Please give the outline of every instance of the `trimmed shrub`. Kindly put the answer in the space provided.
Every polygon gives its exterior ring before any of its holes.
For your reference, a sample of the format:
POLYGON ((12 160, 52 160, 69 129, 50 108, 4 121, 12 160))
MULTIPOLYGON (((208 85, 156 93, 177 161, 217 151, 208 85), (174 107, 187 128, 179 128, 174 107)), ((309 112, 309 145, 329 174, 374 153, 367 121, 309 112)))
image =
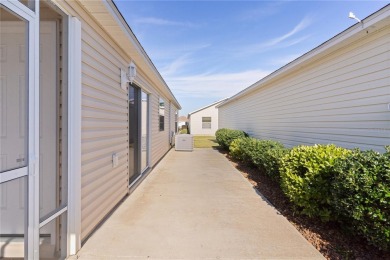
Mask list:
POLYGON ((224 128, 220 128, 222 129, 218 129, 215 134, 217 143, 222 147, 223 143, 222 143, 224 138, 222 137, 225 136, 228 129, 224 128))
POLYGON ((279 169, 280 167, 282 157, 287 154, 289 150, 285 148, 283 144, 279 142, 270 140, 257 140, 255 145, 255 149, 252 149, 249 155, 251 158, 251 162, 257 167, 264 172, 269 176, 276 180, 280 179, 279 169))
POLYGON ((233 140, 229 147, 229 153, 233 159, 239 160, 247 164, 252 164, 252 160, 251 155, 256 149, 256 145, 258 141, 257 139, 249 137, 242 137, 244 138, 240 138, 233 140))
POLYGON ((229 148, 230 154, 233 159, 239 160, 247 164, 253 165, 260 169, 260 170, 276 180, 279 180, 279 170, 281 159, 288 151, 282 143, 276 141, 266 140, 261 140, 253 138, 248 137, 244 137, 233 140, 229 148))
POLYGON ((233 140, 244 137, 248 136, 247 135, 246 133, 240 130, 234 130, 223 128, 216 131, 216 140, 221 147, 223 149, 228 150, 230 145, 231 144, 233 140))
POLYGON ((233 159, 245 162, 248 162, 249 157, 248 157, 246 152, 247 150, 246 148, 251 141, 252 138, 246 137, 242 138, 240 138, 233 140, 229 147, 229 153, 230 155, 233 159))
POLYGON ((343 158, 352 152, 351 151, 334 145, 316 145, 314 146, 299 146, 292 149, 287 155, 283 157, 280 170, 281 180, 281 186, 283 191, 292 202, 301 209, 301 213, 313 217, 318 217, 325 222, 334 218, 334 214, 331 204, 331 191, 332 181, 334 177, 334 166, 337 160, 343 158))
POLYGON ((386 147, 387 152, 383 154, 373 151, 365 151, 355 150, 344 159, 337 162, 335 166, 337 173, 332 186, 332 192, 333 198, 332 203, 341 220, 353 231, 364 236, 369 242, 384 250, 390 250, 390 147, 386 147))

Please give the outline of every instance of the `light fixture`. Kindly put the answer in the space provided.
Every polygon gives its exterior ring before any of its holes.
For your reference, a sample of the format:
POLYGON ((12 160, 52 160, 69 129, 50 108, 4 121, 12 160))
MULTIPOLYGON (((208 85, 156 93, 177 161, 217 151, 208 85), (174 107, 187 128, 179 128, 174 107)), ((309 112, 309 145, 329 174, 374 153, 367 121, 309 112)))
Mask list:
POLYGON ((362 24, 363 24, 361 20, 355 16, 356 15, 352 12, 349 12, 349 18, 353 19, 357 21, 362 24))
POLYGON ((132 84, 136 76, 137 71, 136 66, 132 61, 129 65, 128 70, 128 72, 125 72, 122 68, 121 71, 121 87, 123 90, 127 90, 127 85, 128 81, 131 85, 132 84))

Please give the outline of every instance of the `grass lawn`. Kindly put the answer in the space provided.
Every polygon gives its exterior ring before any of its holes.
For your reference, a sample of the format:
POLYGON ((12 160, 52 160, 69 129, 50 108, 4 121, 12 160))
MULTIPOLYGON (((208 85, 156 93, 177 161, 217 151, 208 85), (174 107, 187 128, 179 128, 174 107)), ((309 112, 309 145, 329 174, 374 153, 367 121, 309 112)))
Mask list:
POLYGON ((211 148, 219 146, 215 139, 215 136, 194 136, 194 147, 197 148, 211 148))
POLYGON ((181 130, 180 130, 179 134, 187 134, 188 132, 188 130, 187 129, 183 129, 181 130))

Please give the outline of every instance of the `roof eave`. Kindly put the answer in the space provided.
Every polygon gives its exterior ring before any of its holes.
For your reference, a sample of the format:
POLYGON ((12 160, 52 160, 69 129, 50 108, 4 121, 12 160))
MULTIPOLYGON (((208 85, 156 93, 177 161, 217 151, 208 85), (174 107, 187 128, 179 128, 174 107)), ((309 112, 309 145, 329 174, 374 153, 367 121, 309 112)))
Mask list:
POLYGON ((142 70, 147 73, 151 80, 155 84, 156 84, 160 91, 169 97, 174 105, 180 110, 182 107, 163 78, 136 37, 113 1, 114 0, 101 0, 99 1, 79 1, 83 6, 95 19, 100 25, 122 49, 135 63, 142 70), (117 25, 113 25, 113 20, 110 21, 98 18, 108 13, 117 25), (98 11, 95 11, 97 5, 105 6, 98 11))
POLYGON ((219 106, 219 103, 223 102, 229 99, 230 98, 226 98, 221 100, 220 100, 206 106, 194 111, 189 113, 188 116, 190 116, 190 115, 198 112, 208 108, 217 104, 216 108, 217 107, 219 106))

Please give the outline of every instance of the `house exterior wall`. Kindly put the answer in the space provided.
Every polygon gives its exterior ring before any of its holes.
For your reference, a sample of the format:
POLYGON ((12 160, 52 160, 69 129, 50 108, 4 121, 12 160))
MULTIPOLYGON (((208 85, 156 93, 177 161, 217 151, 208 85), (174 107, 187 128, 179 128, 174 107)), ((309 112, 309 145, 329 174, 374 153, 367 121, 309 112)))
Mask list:
MULTIPOLYGON (((85 239, 104 218, 128 192, 129 177, 128 168, 128 105, 127 101, 128 95, 127 91, 121 89, 120 80, 120 69, 126 69, 132 58, 124 53, 121 47, 126 48, 126 46, 119 46, 85 10, 77 1, 58 1, 57 5, 68 14, 76 17, 81 21, 82 29, 82 142, 81 147, 82 151, 81 166, 81 238, 85 239), (117 153, 119 157, 119 165, 113 169, 112 162, 112 153, 117 153)), ((149 125, 150 141, 149 145, 150 151, 150 166, 154 166, 157 161, 169 150, 168 125, 168 117, 166 117, 166 130, 159 133, 158 124, 158 99, 160 95, 168 102, 168 98, 161 95, 142 70, 138 69, 135 83, 150 95, 149 125)))
POLYGON ((190 114, 189 121, 190 129, 190 133, 193 135, 207 135, 214 136, 216 131, 218 130, 218 110, 216 107, 217 104, 214 105, 199 111, 192 114, 190 114), (209 129, 203 129, 202 126, 202 117, 211 117, 211 128, 209 129))
POLYGON ((149 123, 150 141, 150 160, 149 164, 152 167, 163 157, 170 148, 169 135, 169 120, 174 120, 174 118, 169 118, 169 99, 162 94, 156 89, 152 85, 146 78, 146 76, 142 75, 137 75, 136 82, 138 86, 143 86, 144 90, 149 93, 150 106, 150 110, 149 115, 150 119, 149 123), (159 99, 160 97, 164 99, 165 103, 164 120, 164 131, 159 131, 159 99))
POLYGON ((307 64, 286 75, 281 76, 270 83, 265 82, 255 90, 219 107, 219 126, 223 128, 240 129, 257 138, 279 140, 289 147, 302 144, 331 143, 349 148, 373 149, 383 151, 383 146, 390 143, 390 113, 389 109, 390 95, 390 28, 388 24, 387 26, 378 31, 368 33, 354 41, 334 49, 322 57, 307 64))
POLYGON ((175 134, 177 129, 176 128, 175 121, 176 123, 176 112, 178 112, 178 111, 175 106, 171 103, 170 104, 170 133, 168 134, 171 142, 174 142, 174 138, 173 135, 174 133, 175 134), (173 134, 172 133, 173 131, 173 134))

